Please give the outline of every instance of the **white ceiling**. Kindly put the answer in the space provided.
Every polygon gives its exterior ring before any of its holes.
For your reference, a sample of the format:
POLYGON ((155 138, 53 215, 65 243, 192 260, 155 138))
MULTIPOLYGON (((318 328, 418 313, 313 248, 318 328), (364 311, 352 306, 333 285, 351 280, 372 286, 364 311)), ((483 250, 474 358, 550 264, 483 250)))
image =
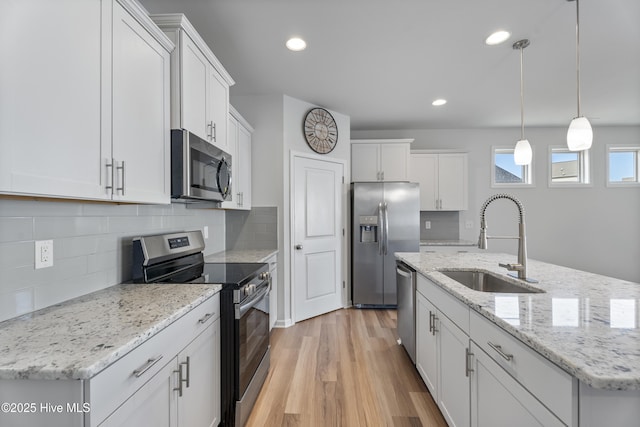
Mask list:
MULTIPOLYGON (((520 52, 511 47, 515 41, 528 37, 532 44, 524 50, 525 126, 567 126, 576 113, 575 25, 576 3, 563 0, 165 0, 140 0, 151 13, 184 12, 235 80, 230 95, 285 94, 350 116, 352 130, 497 127, 520 126, 520 52), (512 32, 512 37, 502 45, 486 46, 483 39, 497 28, 512 32), (309 45, 305 51, 293 54, 284 47, 285 40, 294 35, 304 38, 309 45), (430 103, 441 96, 449 101, 444 107, 435 108, 430 103)), ((590 119, 594 127, 606 125, 640 125, 640 0, 580 0, 582 114, 590 119)))

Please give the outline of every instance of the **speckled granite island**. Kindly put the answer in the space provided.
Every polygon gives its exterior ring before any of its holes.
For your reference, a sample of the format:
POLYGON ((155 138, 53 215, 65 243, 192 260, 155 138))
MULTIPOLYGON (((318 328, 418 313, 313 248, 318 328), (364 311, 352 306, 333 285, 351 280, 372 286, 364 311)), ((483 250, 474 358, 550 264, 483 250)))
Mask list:
MULTIPOLYGON (((539 281, 529 285, 544 292, 511 294, 475 291, 444 275, 439 271, 472 269, 505 276, 508 272, 497 263, 516 263, 515 255, 488 253, 397 253, 396 257, 413 268, 422 276, 470 309, 470 330, 474 329, 474 319, 493 324, 571 376, 575 382, 573 399, 576 413, 568 417, 570 425, 637 425, 640 414, 640 283, 634 283, 528 259, 528 276, 539 281), (635 424, 618 423, 615 418, 622 413, 635 424)), ((491 355, 500 361, 502 355, 496 353, 491 355)))
MULTIPOLYGON (((120 284, 0 323, 0 401, 14 405, 14 411, 0 411, 0 425, 65 425, 95 425, 103 420, 151 378, 166 371, 170 377, 177 368, 176 355, 197 336, 215 325, 219 315, 219 285, 185 284, 120 284), (42 404, 60 405, 61 410, 51 412, 42 404), (16 405, 25 403, 32 405, 28 409, 16 405)), ((219 353, 219 340, 215 347, 219 353)))

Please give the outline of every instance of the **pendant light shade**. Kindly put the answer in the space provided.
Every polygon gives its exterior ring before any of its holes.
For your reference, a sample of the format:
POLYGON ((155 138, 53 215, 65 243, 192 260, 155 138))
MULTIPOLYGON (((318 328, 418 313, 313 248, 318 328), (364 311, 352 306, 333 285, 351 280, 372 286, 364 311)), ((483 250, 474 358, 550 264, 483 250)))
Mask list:
POLYGON ((521 137, 519 141, 517 141, 514 151, 514 161, 516 165, 527 165, 531 164, 532 158, 532 149, 530 143, 524 136, 524 89, 523 66, 523 49, 530 45, 529 39, 524 39, 518 41, 513 44, 513 49, 517 49, 520 50, 520 89, 521 111, 521 137))
POLYGON ((592 128, 587 118, 585 117, 576 117, 571 122, 567 134, 567 145, 570 151, 580 151, 589 149, 592 145, 593 135, 592 128))
POLYGON ((532 149, 530 144, 528 140, 525 139, 517 141, 514 151, 514 161, 516 165, 529 165, 532 160, 532 149))
POLYGON ((581 115, 580 75, 580 42, 579 19, 579 0, 566 0, 576 2, 576 64, 577 98, 577 116, 570 123, 567 134, 567 147, 572 151, 581 151, 590 149, 592 145, 593 137, 592 127, 587 118, 581 115))

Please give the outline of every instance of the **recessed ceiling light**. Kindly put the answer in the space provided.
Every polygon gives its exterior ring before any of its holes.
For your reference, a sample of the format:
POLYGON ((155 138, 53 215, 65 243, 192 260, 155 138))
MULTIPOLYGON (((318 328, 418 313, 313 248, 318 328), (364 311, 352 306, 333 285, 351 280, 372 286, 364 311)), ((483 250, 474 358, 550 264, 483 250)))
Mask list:
POLYGON ((441 106, 446 104, 447 102, 447 100, 443 99, 437 99, 432 102, 433 107, 434 106, 441 106))
POLYGON ((502 43, 508 39, 511 35, 508 31, 501 30, 493 33, 489 36, 486 38, 485 43, 488 45, 496 45, 502 43))
POLYGON ((286 43, 286 46, 289 50, 294 51, 301 51, 305 49, 307 45, 305 41, 301 38, 293 37, 294 38, 290 38, 286 43))

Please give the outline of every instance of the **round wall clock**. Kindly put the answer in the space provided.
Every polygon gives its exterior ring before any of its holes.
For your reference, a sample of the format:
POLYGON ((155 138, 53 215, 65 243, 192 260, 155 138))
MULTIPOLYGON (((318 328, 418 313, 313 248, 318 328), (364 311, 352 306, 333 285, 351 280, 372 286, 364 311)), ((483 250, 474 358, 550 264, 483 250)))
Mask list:
POLYGON ((326 154, 330 152, 334 149, 338 139, 338 129, 335 121, 332 115, 326 110, 322 108, 312 108, 307 114, 304 121, 304 134, 307 142, 311 149, 320 154, 326 154))

